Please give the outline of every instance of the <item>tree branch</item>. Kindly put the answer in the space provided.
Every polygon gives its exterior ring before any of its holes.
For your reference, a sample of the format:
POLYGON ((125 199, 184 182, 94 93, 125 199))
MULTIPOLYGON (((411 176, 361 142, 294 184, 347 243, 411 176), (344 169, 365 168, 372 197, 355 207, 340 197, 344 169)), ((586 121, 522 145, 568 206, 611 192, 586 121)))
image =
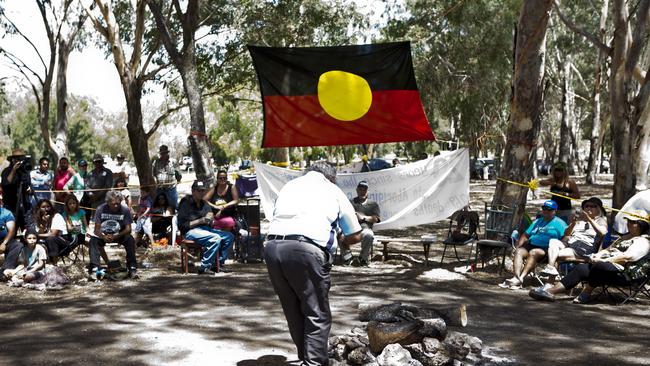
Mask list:
POLYGON ((177 111, 186 107, 187 107, 187 104, 183 104, 172 108, 170 108, 157 118, 151 128, 147 133, 146 131, 146 139, 149 139, 156 131, 165 119, 171 114, 177 111))
POLYGON ((650 1, 641 1, 637 10, 637 21, 633 33, 633 39, 625 65, 625 70, 629 72, 634 72, 638 64, 641 53, 647 42, 647 37, 646 32, 648 17, 650 9, 650 1))
POLYGON ((160 35, 163 44, 174 64, 180 63, 181 59, 181 56, 174 41, 171 37, 169 28, 168 28, 163 16, 160 4, 155 0, 149 0, 148 5, 152 13, 160 35))
POLYGON ((134 38, 134 44, 130 62, 129 62, 132 75, 136 75, 141 58, 144 32, 145 15, 146 3, 144 0, 138 0, 136 7, 136 22, 134 38))
POLYGON ((581 35, 584 37, 594 45, 604 52, 608 54, 613 50, 608 46, 600 41, 596 36, 579 27, 574 23, 569 20, 562 12, 559 5, 557 0, 553 2, 553 6, 561 20, 568 28, 581 35))
POLYGON ((34 50, 38 57, 44 69, 48 69, 41 54, 38 49, 29 38, 25 36, 21 30, 8 18, 7 19, 6 15, 2 14, 3 17, 13 28, 31 47, 34 50))

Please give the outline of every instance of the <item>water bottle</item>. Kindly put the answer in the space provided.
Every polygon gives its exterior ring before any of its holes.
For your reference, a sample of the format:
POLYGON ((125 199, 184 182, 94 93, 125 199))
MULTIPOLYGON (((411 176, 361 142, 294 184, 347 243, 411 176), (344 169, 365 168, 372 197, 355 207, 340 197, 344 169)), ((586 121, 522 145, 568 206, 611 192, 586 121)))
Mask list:
POLYGON ((514 229, 511 235, 511 240, 513 244, 513 245, 517 242, 519 238, 519 234, 518 230, 514 229))

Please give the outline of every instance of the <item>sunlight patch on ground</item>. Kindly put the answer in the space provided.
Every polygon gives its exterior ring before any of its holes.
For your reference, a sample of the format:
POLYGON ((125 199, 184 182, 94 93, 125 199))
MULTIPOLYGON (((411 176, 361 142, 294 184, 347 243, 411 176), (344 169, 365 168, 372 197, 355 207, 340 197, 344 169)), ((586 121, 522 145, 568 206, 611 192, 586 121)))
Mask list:
POLYGON ((202 334, 189 331, 179 330, 162 332, 153 330, 138 333, 136 342, 146 344, 147 348, 158 350, 141 357, 138 361, 148 365, 199 365, 203 364, 226 365, 235 365, 241 360, 244 353, 247 359, 255 359, 265 355, 285 356, 289 359, 296 359, 295 355, 290 354, 284 350, 271 348, 249 349, 245 343, 223 339, 207 339, 202 334))
POLYGON ((461 274, 452 272, 441 268, 437 268, 425 272, 421 274, 418 278, 419 279, 434 281, 447 281, 466 280, 465 276, 461 274))

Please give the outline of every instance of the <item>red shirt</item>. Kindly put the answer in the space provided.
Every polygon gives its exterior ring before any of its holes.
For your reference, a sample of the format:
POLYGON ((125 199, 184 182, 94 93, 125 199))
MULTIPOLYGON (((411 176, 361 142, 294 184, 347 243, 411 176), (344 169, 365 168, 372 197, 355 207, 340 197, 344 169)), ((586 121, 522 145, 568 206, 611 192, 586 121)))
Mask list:
POLYGON ((69 169, 65 171, 56 170, 55 176, 54 179, 54 190, 63 190, 64 187, 67 182, 75 173, 71 168, 67 168, 69 169))

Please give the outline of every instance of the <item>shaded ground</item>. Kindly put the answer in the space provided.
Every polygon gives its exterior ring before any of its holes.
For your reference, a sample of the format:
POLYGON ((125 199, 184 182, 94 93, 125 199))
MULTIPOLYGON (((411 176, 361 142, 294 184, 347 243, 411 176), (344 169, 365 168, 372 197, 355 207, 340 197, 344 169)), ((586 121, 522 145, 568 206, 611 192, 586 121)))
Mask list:
MULTIPOLYGON (((179 274, 177 252, 158 252, 152 269, 143 270, 141 280, 80 284, 58 292, 44 293, 0 286, 0 365, 25 365, 82 364, 93 365, 285 365, 284 359, 295 360, 293 348, 279 304, 272 289, 263 264, 232 264, 233 272, 213 277, 179 274)), ((524 290, 502 290, 495 285, 502 280, 493 269, 466 275, 465 280, 437 281, 420 277, 426 271, 439 267, 441 246, 432 247, 434 263, 428 269, 423 266, 419 245, 403 245, 395 248, 409 253, 395 255, 388 263, 374 262, 370 268, 334 267, 332 274, 331 306, 334 317, 333 334, 342 334, 355 325, 357 303, 398 301, 428 304, 467 303, 470 324, 461 331, 477 336, 498 355, 515 359, 518 364, 535 365, 549 364, 644 365, 650 363, 647 351, 650 341, 645 335, 650 331, 650 301, 620 306, 605 298, 594 305, 573 305, 568 295, 555 303, 542 303, 531 300, 524 290)), ((475 204, 493 191, 493 184, 472 184, 472 197, 475 204)), ((445 223, 411 229, 407 235, 414 236, 433 231, 443 234, 445 223)), ((450 260, 442 268, 451 269, 462 264, 450 260)), ((611 196, 611 188, 603 186, 596 189, 611 196)), ((585 197, 595 189, 582 187, 585 197)))

